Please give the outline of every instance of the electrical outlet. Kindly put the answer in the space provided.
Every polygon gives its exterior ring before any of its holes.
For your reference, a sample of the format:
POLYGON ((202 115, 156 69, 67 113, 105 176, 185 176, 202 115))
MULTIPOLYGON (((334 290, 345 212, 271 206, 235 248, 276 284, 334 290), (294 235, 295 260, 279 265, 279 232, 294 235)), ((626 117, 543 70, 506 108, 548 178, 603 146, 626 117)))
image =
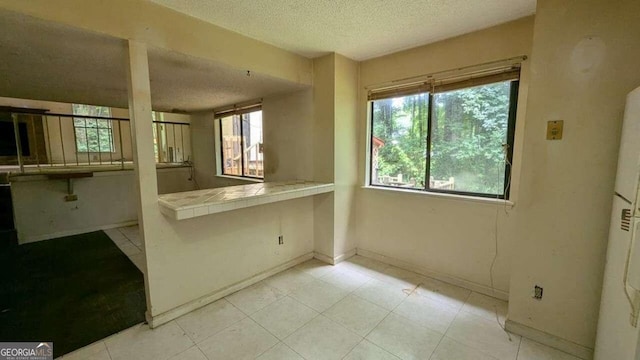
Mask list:
POLYGON ((279 245, 283 245, 283 235, 279 235, 278 238, 278 243, 279 245))
POLYGON ((537 300, 541 300, 543 296, 543 288, 537 285, 535 285, 534 289, 534 293, 533 298, 537 300))

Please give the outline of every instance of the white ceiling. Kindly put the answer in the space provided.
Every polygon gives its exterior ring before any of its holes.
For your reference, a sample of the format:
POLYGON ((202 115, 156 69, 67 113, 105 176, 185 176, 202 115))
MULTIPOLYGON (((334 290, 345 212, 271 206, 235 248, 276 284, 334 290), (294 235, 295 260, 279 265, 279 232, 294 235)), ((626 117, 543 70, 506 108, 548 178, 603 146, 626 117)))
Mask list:
MULTIPOLYGON (((5 97, 98 105, 126 108, 128 104, 126 84, 126 63, 125 42, 119 39, 66 26, 7 11, 0 9, 0 47, 3 56, 0 65, 0 97, 5 97)), ((255 73, 248 77, 245 70, 239 70, 214 62, 160 49, 150 48, 149 55, 152 105, 155 110, 164 111, 180 110, 189 112, 210 109, 272 95, 300 90, 301 85, 255 73)))
POLYGON ((537 0, 315 0, 150 0, 156 3, 250 37, 311 58, 330 52, 336 52, 356 60, 363 60, 433 42, 488 27, 533 14, 537 0))

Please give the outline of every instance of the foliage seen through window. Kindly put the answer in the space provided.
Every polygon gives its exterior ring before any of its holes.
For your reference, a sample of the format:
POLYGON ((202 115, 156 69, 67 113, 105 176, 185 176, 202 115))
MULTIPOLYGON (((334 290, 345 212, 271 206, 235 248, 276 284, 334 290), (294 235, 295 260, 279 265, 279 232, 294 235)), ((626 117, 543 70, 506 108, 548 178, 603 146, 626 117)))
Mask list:
POLYGON ((508 190, 505 182, 509 171, 510 150, 513 140, 514 110, 518 81, 505 81, 485 85, 432 94, 426 93, 372 101, 371 183, 375 185, 390 186, 496 197, 505 197, 508 190))
POLYGON ((112 152, 114 148, 113 143, 113 132, 111 120, 102 118, 111 116, 110 107, 95 106, 80 104, 72 104, 73 115, 80 115, 89 117, 76 118, 74 117, 73 121, 75 133, 77 152, 91 152, 95 153, 106 152, 112 152))

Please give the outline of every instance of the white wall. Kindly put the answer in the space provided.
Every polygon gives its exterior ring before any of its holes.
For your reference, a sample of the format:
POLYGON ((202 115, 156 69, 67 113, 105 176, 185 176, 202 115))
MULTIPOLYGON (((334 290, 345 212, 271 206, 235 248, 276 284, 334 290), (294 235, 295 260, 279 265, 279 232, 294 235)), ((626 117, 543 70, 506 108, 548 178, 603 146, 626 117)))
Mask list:
MULTIPOLYGON (((525 61, 522 70, 517 119, 517 129, 514 150, 514 166, 511 195, 516 204, 515 210, 506 209, 501 205, 427 195, 375 189, 360 189, 357 193, 357 247, 399 260, 411 266, 459 280, 464 283, 486 289, 491 287, 490 269, 498 241, 498 254, 493 273, 493 286, 501 292, 495 295, 505 297, 509 290, 510 266, 515 220, 517 209, 519 160, 527 92, 528 67, 525 61)), ((366 96, 366 87, 394 80, 523 55, 530 55, 533 27, 533 17, 527 17, 519 20, 436 43, 362 62, 360 70, 359 132, 359 163, 360 185, 365 183, 367 127, 366 96)))
POLYGON ((509 316, 510 320, 590 348, 594 343, 607 241, 620 130, 626 94, 640 84, 640 40, 640 2, 636 0, 587 0, 581 1, 539 0, 537 5, 522 164, 521 189, 517 205, 518 215, 514 236, 516 240, 512 271, 509 316), (564 119, 564 138, 560 141, 545 141, 546 121, 564 119), (544 287, 544 298, 540 301, 532 300, 531 293, 535 284, 544 287))
MULTIPOLYGON (((137 222, 134 180, 133 171, 120 171, 95 172, 93 177, 73 180, 74 193, 78 195, 78 201, 65 202, 64 198, 67 193, 67 180, 48 180, 45 176, 37 175, 23 176, 17 181, 12 181, 11 188, 14 210, 14 219, 20 243, 35 241, 97 230, 137 222)), ((186 191, 193 189, 193 185, 189 179, 189 168, 158 169, 158 193, 186 191)))

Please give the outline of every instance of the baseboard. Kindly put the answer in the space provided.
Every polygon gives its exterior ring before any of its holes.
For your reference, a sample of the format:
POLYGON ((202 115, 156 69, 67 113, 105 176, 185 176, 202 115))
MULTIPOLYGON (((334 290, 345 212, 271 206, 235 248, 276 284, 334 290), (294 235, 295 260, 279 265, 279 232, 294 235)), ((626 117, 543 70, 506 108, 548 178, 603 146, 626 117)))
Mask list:
POLYGON ((348 259, 351 257, 356 255, 356 249, 353 249, 334 257, 329 256, 318 252, 314 252, 314 258, 315 258, 326 263, 333 265, 339 264, 339 263, 348 259))
POLYGON ((333 265, 335 265, 334 259, 331 257, 327 255, 317 252, 313 252, 313 258, 317 259, 323 262, 333 265))
POLYGON ((510 332, 559 350, 585 360, 589 360, 593 359, 593 349, 578 344, 530 327, 508 319, 505 324, 506 330, 510 332))
POLYGON ((79 229, 75 229, 48 234, 43 235, 27 236, 25 237, 21 236, 18 230, 18 243, 23 244, 47 240, 62 237, 75 235, 97 231, 129 226, 138 225, 138 220, 133 220, 119 223, 103 225, 79 229))
POLYGON ((205 306, 213 302, 240 290, 252 285, 269 277, 313 258, 315 253, 311 252, 293 259, 275 267, 271 268, 242 281, 233 284, 197 299, 174 308, 158 315, 152 316, 147 312, 146 316, 149 327, 154 328, 171 321, 183 315, 205 306))
POLYGON ((356 255, 357 251, 357 249, 355 248, 353 249, 348 251, 342 254, 335 257, 335 261, 334 265, 346 260, 356 255))
POLYGON ((472 291, 503 300, 508 301, 508 292, 500 290, 495 290, 488 286, 476 283, 453 276, 424 268, 408 262, 361 248, 357 248, 357 254, 372 259, 407 270, 445 282, 468 289, 472 291))

